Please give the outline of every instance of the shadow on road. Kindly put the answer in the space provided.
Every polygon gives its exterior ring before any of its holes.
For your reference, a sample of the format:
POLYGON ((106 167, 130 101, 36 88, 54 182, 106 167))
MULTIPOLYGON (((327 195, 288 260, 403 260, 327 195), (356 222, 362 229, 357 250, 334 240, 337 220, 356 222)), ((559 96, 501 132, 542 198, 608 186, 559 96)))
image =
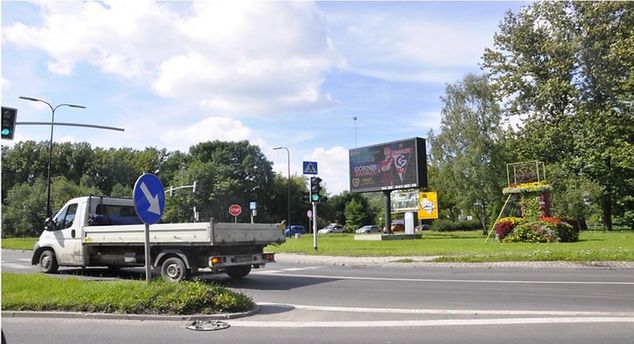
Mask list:
POLYGON ((209 274, 198 277, 205 282, 218 284, 225 287, 249 290, 289 290, 336 281, 336 279, 326 278, 316 278, 294 277, 287 275, 276 275, 252 274, 242 279, 236 280, 229 278, 224 275, 217 275, 209 274))

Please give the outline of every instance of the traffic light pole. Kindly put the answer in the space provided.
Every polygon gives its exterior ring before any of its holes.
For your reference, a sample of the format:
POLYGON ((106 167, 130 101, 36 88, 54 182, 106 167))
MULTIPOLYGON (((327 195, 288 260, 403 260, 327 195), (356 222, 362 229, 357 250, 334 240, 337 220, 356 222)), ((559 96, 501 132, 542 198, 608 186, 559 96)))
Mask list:
POLYGON ((319 249, 318 248, 317 237, 317 204, 316 202, 312 202, 313 218, 312 216, 313 224, 313 245, 315 250, 319 249))

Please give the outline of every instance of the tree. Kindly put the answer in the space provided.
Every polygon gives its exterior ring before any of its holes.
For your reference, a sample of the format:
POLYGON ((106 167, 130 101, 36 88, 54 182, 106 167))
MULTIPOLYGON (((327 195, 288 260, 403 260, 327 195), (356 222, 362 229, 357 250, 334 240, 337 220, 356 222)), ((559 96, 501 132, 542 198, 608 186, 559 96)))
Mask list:
MULTIPOLYGON (((2 214, 2 230, 3 236, 33 236, 41 233, 46 215, 46 183, 45 179, 39 179, 32 184, 26 183, 18 184, 9 191, 2 214)), ((78 185, 62 176, 53 178, 51 191, 54 201, 52 206, 54 211, 59 209, 70 199, 77 197, 101 193, 97 189, 78 185)))
POLYGON ((5 200, 2 213, 2 237, 11 237, 34 236, 40 233, 46 216, 46 184, 44 179, 39 179, 32 184, 26 183, 19 184, 10 189, 5 200))
POLYGON ((630 108, 622 107, 623 101, 632 101, 634 81, 634 2, 536 2, 514 14, 509 11, 494 38, 494 47, 485 51, 483 65, 489 73, 501 99, 507 99, 506 110, 508 115, 522 114, 528 116, 521 130, 522 142, 529 157, 554 164, 562 164, 574 174, 587 176, 602 187, 602 204, 604 229, 612 229, 612 206, 634 190, 634 172, 632 138, 634 125, 630 108))
POLYGON ((26 182, 32 183, 39 179, 45 179, 47 175, 47 161, 48 157, 47 150, 48 145, 46 142, 25 141, 18 142, 12 147, 2 146, 2 199, 5 200, 9 191, 18 184, 26 182))
POLYGON ((345 211, 346 221, 345 225, 350 231, 350 229, 354 230, 364 225, 366 216, 363 205, 359 203, 356 199, 352 199, 345 207, 345 211))
POLYGON ((444 105, 441 111, 441 132, 437 135, 430 134, 431 152, 430 163, 438 169, 438 180, 444 180, 445 194, 440 189, 441 195, 448 194, 447 199, 455 199, 461 209, 474 212, 481 222, 485 235, 489 224, 489 219, 501 206, 502 188, 505 178, 505 167, 501 141, 503 134, 500 126, 501 112, 491 87, 485 76, 467 75, 463 80, 452 85, 447 85, 442 101, 444 105))

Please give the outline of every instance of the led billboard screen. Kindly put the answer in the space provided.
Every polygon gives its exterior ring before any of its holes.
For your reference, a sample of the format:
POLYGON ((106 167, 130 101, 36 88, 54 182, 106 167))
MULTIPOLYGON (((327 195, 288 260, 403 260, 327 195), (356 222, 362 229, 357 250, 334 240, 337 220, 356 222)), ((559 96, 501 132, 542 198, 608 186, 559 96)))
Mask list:
POLYGON ((425 140, 421 138, 409 139, 353 149, 349 151, 350 187, 350 192, 366 192, 427 187, 427 170, 425 140))

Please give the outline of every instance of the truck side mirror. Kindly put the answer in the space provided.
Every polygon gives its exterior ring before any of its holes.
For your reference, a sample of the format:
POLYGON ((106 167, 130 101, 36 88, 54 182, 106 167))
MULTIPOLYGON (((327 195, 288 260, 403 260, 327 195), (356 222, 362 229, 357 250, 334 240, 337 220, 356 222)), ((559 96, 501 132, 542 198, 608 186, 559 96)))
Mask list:
POLYGON ((55 230, 56 226, 55 220, 54 222, 51 218, 46 218, 45 222, 44 223, 44 229, 47 231, 51 231, 55 230))

